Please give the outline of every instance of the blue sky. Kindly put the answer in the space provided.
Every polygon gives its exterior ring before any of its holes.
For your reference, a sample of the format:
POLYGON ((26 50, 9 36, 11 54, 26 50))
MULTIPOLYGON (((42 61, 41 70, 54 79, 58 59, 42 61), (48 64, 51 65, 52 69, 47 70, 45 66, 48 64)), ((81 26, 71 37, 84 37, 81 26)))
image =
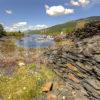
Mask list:
POLYGON ((13 30, 20 27, 21 29, 22 27, 24 31, 25 28, 40 28, 50 26, 61 23, 71 20, 82 18, 90 16, 99 16, 100 14, 100 0, 0 0, 0 23, 3 23, 7 30, 11 29, 9 28, 14 28, 11 30, 13 30))

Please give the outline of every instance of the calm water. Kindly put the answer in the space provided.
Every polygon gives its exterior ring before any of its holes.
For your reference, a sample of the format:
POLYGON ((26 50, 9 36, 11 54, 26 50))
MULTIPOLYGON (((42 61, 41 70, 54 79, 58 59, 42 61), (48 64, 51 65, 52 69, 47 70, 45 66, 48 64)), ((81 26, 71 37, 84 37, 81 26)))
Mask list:
POLYGON ((46 36, 44 35, 39 35, 35 34, 33 35, 25 36, 22 38, 18 40, 17 41, 17 45, 21 47, 28 48, 46 48, 55 44, 54 39, 46 36))

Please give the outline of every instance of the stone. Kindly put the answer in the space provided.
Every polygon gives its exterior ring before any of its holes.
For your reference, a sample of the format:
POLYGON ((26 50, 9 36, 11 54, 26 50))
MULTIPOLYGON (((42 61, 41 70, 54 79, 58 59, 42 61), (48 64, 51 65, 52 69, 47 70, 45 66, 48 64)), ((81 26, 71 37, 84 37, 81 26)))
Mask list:
POLYGON ((25 66, 25 63, 23 61, 19 61, 18 64, 20 66, 25 66))
POLYGON ((52 90, 53 84, 52 82, 47 82, 43 85, 42 90, 42 92, 48 92, 52 90))
POLYGON ((95 79, 96 78, 88 78, 87 81, 90 85, 91 83, 91 87, 92 85, 96 90, 100 90, 100 81, 95 79))
POLYGON ((78 72, 78 69, 73 65, 69 63, 67 63, 66 66, 70 69, 74 71, 78 72))
POLYGON ((69 73, 68 76, 69 79, 79 84, 80 82, 74 75, 69 73))
POLYGON ((94 59, 98 62, 100 62, 100 55, 94 55, 94 59))
MULTIPOLYGON (((82 90, 87 92, 85 93, 84 91, 81 95, 78 91, 76 98, 78 98, 80 100, 81 96, 86 97, 87 100, 99 100, 100 98, 100 35, 96 35, 98 36, 92 36, 94 37, 84 39, 75 43, 76 44, 72 46, 74 47, 69 47, 65 45, 60 48, 61 47, 57 47, 57 48, 53 50, 52 48, 48 51, 50 55, 45 55, 45 58, 47 58, 49 64, 49 60, 53 62, 53 63, 50 68, 52 68, 57 75, 65 82, 69 82, 67 83, 71 85, 69 86, 72 87, 74 89, 81 91, 81 88, 84 88, 84 90, 82 90), (51 58, 52 55, 52 60, 51 58), (54 53, 55 52, 57 53, 54 53)), ((84 100, 86 99, 82 99, 84 100)))
POLYGON ((50 92, 47 96, 47 100, 57 100, 57 96, 51 93, 50 92))

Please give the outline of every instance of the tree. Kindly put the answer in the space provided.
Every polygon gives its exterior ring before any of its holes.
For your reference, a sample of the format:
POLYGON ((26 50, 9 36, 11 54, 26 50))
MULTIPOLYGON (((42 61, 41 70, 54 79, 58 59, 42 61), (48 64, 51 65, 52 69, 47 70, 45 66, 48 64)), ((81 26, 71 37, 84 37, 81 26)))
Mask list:
POLYGON ((0 23, 0 37, 4 36, 5 34, 5 32, 3 27, 0 23))

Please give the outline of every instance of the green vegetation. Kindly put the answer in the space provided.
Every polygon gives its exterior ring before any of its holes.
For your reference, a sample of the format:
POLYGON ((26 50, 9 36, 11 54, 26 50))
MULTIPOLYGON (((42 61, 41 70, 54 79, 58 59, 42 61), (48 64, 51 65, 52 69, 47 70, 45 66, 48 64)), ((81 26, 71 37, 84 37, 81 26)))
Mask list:
POLYGON ((3 27, 0 23, 0 37, 5 36, 5 32, 3 27))
POLYGON ((52 27, 40 30, 30 31, 29 34, 37 33, 40 34, 55 35, 62 33, 60 32, 67 33, 71 33, 75 28, 77 23, 75 22, 77 21, 73 21, 63 24, 52 26, 52 27))
POLYGON ((47 31, 45 31, 45 33, 55 35, 56 34, 60 34, 61 32, 66 33, 70 33, 74 30, 76 25, 76 21, 72 21, 64 24, 54 26, 47 29, 47 31))
POLYGON ((6 32, 6 36, 17 36, 15 37, 19 36, 17 37, 22 36, 24 35, 24 33, 20 31, 18 32, 6 32))
POLYGON ((29 65, 25 66, 22 66, 18 68, 14 71, 13 75, 9 77, 9 76, 4 75, 4 73, 1 73, 0 76, 0 97, 1 97, 5 100, 30 100, 35 96, 41 95, 42 91, 42 87, 44 83, 45 82, 51 79, 52 77, 53 79, 54 73, 50 70, 48 70, 43 64, 41 67, 38 74, 38 72, 35 72, 36 68, 36 65, 32 64, 29 65))
POLYGON ((15 37, 19 36, 23 36, 24 34, 24 33, 20 31, 16 32, 6 32, 3 27, 4 26, 0 24, 0 37, 7 36, 17 36, 15 37))
POLYGON ((36 34, 34 33, 41 34, 53 35, 57 35, 61 33, 62 32, 66 34, 68 34, 73 33, 76 29, 83 28, 86 23, 93 21, 100 21, 100 16, 92 16, 94 17, 90 17, 86 18, 73 21, 70 21, 66 23, 57 25, 44 29, 40 30, 30 31, 27 33, 32 34, 36 34))
POLYGON ((70 39, 68 40, 63 40, 62 42, 62 40, 58 42, 56 42, 58 46, 61 45, 66 45, 71 46, 75 45, 73 41, 70 39))

